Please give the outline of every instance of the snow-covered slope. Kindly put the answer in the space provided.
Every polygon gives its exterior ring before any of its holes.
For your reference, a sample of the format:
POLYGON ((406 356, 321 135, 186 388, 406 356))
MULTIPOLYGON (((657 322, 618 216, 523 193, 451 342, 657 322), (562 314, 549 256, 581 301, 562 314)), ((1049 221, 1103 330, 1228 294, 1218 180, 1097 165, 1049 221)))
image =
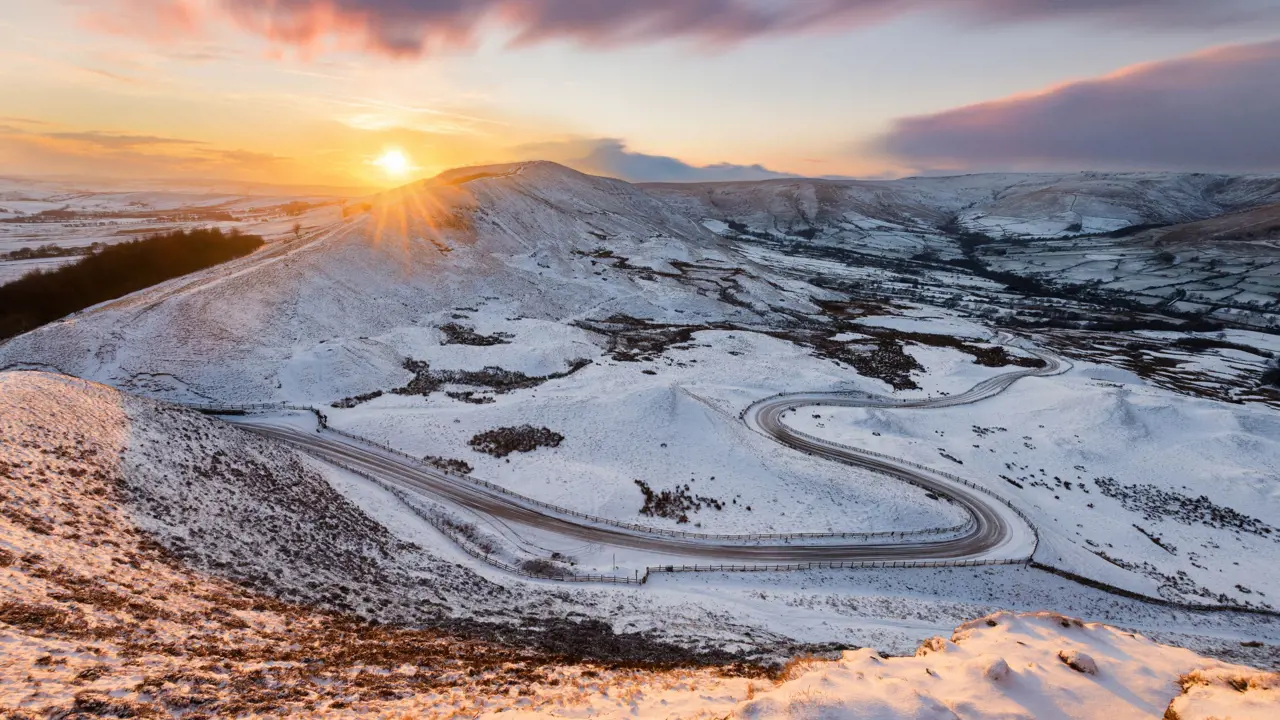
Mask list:
POLYGON ((1280 500, 1274 479, 1280 472, 1280 416, 1271 408, 1188 398, 1137 382, 1135 377, 1103 365, 1081 363, 1065 375, 1024 383, 986 402, 926 412, 896 410, 826 409, 819 420, 802 411, 788 421, 809 434, 928 464, 947 464, 1021 504, 1039 528, 1038 561, 1120 587, 1173 601, 1274 609, 1273 599, 1280 594, 1280 576, 1269 572, 1280 549, 1280 500))
POLYGON ((964 209, 959 215, 959 223, 964 228, 997 237, 1049 237, 1057 235, 1108 232, 1135 225, 1177 223, 1195 221, 1280 198, 1280 181, 1273 177, 1247 177, 1162 173, 1085 173, 1062 176, 1016 178, 1011 186, 995 191, 991 198, 964 209))
POLYGON ((0 348, 0 367, 29 363, 148 392, 181 398, 326 400, 403 382, 402 361, 416 344, 435 344, 436 327, 449 322, 451 316, 486 303, 486 312, 500 318, 527 317, 556 320, 623 314, 660 320, 738 319, 755 322, 782 309, 813 311, 808 298, 823 291, 773 276, 733 255, 719 238, 628 183, 587 176, 550 163, 526 164, 459 170, 373 198, 370 209, 299 240, 275 242, 252 256, 123 298, 18 338, 0 348))
MULTIPOLYGON (((1277 701, 1275 676, 1163 646, 1126 632, 1049 615, 1000 614, 962 626, 950 640, 929 640, 915 658, 886 658, 870 650, 851 651, 835 662, 798 661, 778 678, 752 666, 704 667, 738 658, 726 652, 692 653, 637 633, 615 634, 610 625, 633 626, 645 616, 666 634, 693 637, 720 627, 767 644, 783 640, 756 623, 806 624, 819 636, 828 622, 887 623, 856 614, 883 603, 902 615, 899 626, 923 636, 935 612, 905 570, 881 576, 816 575, 808 580, 832 595, 809 595, 779 575, 765 588, 724 586, 699 595, 696 582, 568 593, 561 588, 496 584, 477 571, 436 557, 441 539, 393 508, 396 499, 212 419, 74 379, 40 373, 0 373, 0 712, 15 719, 82 716, 169 717, 300 714, 319 717, 482 716, 501 711, 551 715, 628 713, 642 717, 773 717, 866 715, 872 717, 1097 717, 1152 717, 1171 704, 1180 717, 1270 718, 1277 701), (877 583, 908 585, 874 598, 877 583), (369 618, 407 622, 409 627, 366 623, 369 618)), ((1123 599, 1099 596, 1083 602, 1098 612, 1146 616, 1149 625, 1195 627, 1190 614, 1128 607, 1123 599)), ((1019 586, 1029 570, 1013 569, 980 586, 954 574, 937 577, 937 593, 966 589, 988 598, 992 586, 1019 586)), ((1238 638, 1273 637, 1266 627, 1242 617, 1217 642, 1241 647, 1238 638)), ((1056 603, 1081 593, 1058 587, 1056 603)), ((949 609, 972 617, 975 604, 949 609)))
POLYGON ((995 236, 1048 237, 1086 232, 1106 232, 1133 225, 1188 222, 1280 200, 1280 178, 1268 176, 1218 176, 1201 174, 1084 172, 1068 174, 994 174, 878 181, 793 179, 732 183, 643 185, 649 192, 670 202, 691 218, 742 223, 753 231, 801 237, 814 231, 824 236, 878 232, 931 232, 954 220, 959 228, 995 236))
POLYGON ((585 657, 695 663, 736 659, 729 652, 696 653, 636 633, 615 635, 608 623, 569 621, 616 612, 645 613, 634 589, 625 589, 601 608, 599 594, 588 588, 571 598, 562 585, 523 584, 470 558, 422 517, 434 504, 420 498, 412 507, 378 484, 300 455, 275 442, 190 411, 64 376, 33 372, 0 372, 0 622, 26 629, 42 627, 49 614, 70 613, 79 623, 117 625, 122 639, 134 632, 172 633, 172 642, 210 631, 183 613, 252 607, 340 614, 354 622, 374 621, 456 633, 462 638, 495 638, 524 647, 562 646, 557 653, 585 657), (160 602, 173 616, 133 604, 160 602), (155 617, 178 625, 146 626, 155 617), (144 613, 131 619, 118 613, 144 613))
POLYGON ((757 182, 643 186, 690 218, 759 255, 764 247, 774 254, 916 273, 928 268, 956 268, 1017 286, 1018 291, 1059 287, 1061 296, 1088 298, 1104 307, 1126 311, 1140 305, 1170 316, 1204 316, 1213 321, 1253 328, 1280 328, 1280 251, 1277 247, 1280 177, 1158 173, 1082 173, 1068 174, 1001 174, 907 179, 884 182, 794 179, 757 182))
MULTIPOLYGON (((421 707, 477 704, 473 716, 514 683, 544 683, 548 697, 571 701, 580 691, 573 659, 620 651, 604 668, 641 660, 698 665, 697 654, 663 655, 664 646, 641 637, 614 635, 606 624, 569 622, 553 598, 510 591, 407 541, 341 494, 313 465, 276 445, 207 418, 74 379, 40 373, 0 373, 0 716, 17 720, 57 717, 268 717, 286 713, 368 717, 409 698, 421 707), (544 615, 516 626, 483 623, 512 613, 544 615)), ((361 502, 377 505, 373 491, 365 488, 361 502)))
POLYGON ((48 539, 44 562, 78 568, 87 576, 120 580, 109 556, 101 567, 77 558, 87 537, 112 545, 126 559, 163 545, 168 555, 212 575, 221 575, 287 600, 355 612, 385 621, 426 623, 449 614, 463 593, 478 615, 504 603, 508 591, 398 539, 330 485, 320 469, 290 450, 198 414, 67 377, 38 373, 0 373, 0 416, 3 420, 3 450, 0 461, 7 487, 5 516, 15 523, 10 532, 31 531, 48 539), (421 575, 434 579, 430 587, 418 587, 421 575))

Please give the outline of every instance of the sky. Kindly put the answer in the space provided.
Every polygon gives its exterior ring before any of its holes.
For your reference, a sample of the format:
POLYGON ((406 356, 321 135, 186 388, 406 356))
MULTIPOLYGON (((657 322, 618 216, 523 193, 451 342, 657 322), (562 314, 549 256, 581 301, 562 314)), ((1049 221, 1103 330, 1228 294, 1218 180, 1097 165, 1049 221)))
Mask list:
POLYGON ((871 178, 992 171, 1157 170, 1280 173, 1280 0, 420 0, 0 0, 0 175, 225 179, 279 184, 384 187, 465 165, 544 159, 633 181, 749 180, 792 175, 871 178))

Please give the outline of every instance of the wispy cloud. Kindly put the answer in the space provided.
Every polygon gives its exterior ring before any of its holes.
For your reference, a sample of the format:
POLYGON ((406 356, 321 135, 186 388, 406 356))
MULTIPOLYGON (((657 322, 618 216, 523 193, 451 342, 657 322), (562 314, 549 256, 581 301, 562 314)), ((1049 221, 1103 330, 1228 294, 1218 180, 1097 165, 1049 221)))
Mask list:
POLYGON ((289 161, 290 158, 268 153, 244 150, 210 149, 201 152, 201 155, 212 160, 236 165, 257 166, 267 166, 289 161))
POLYGON ((145 37, 158 40, 203 36, 204 26, 209 18, 202 3, 191 0, 111 0, 100 2, 72 0, 76 3, 86 7, 83 17, 85 24, 94 29, 114 34, 145 37))
POLYGON ((149 135, 119 134, 94 131, 85 131, 81 132, 64 132, 44 133, 43 136, 51 139, 69 141, 87 144, 110 150, 133 149, 149 146, 193 146, 206 144, 200 141, 149 135))
MULTIPOLYGON (((929 11, 946 13, 970 22, 996 24, 1064 18, 1145 27, 1196 26, 1237 24, 1280 15, 1272 0, 947 0, 209 0, 217 13, 276 43, 312 51, 329 41, 395 56, 415 56, 473 46, 483 27, 499 26, 509 33, 515 46, 564 39, 592 47, 673 39, 692 39, 711 44, 728 44, 755 37, 830 30, 880 22, 909 13, 929 11)), ((112 11, 94 10, 94 24, 109 31, 168 38, 201 34, 211 18, 192 0, 112 0, 112 11)))
POLYGON ((904 163, 924 167, 971 168, 1106 168, 1280 171, 1280 145, 1275 124, 1280 116, 1280 96, 1275 79, 1280 76, 1280 45, 1279 41, 1223 47, 1177 59, 1135 66, 1101 78, 1067 84, 1036 93, 955 109, 931 115, 901 119, 879 143, 881 149, 904 163))
POLYGON ((448 135, 471 134, 483 134, 491 127, 507 124, 502 121, 435 107, 412 105, 362 98, 352 99, 333 97, 327 101, 348 111, 343 121, 347 125, 358 129, 379 131, 401 128, 427 133, 448 135))
POLYGON ((37 126, 44 127, 54 125, 47 121, 32 118, 15 116, 0 116, 0 123, 5 123, 11 125, 18 125, 37 126))
POLYGON ((256 151, 220 147, 199 141, 147 135, 132 135, 93 131, 71 132, 33 132, 20 128, 0 125, 0 157, 4 157, 9 168, 41 174, 58 173, 89 174, 106 177, 130 177, 227 176, 242 179, 261 179, 265 176, 274 177, 283 171, 296 170, 296 161, 292 158, 256 151))

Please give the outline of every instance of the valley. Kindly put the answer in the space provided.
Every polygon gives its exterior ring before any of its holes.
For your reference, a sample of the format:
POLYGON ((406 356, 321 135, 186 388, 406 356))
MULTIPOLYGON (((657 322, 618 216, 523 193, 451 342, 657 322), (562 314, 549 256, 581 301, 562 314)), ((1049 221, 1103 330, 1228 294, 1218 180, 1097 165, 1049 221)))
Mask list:
MULTIPOLYGON (((863 664, 864 647, 908 655, 927 638, 984 617, 1035 636, 1046 612, 1112 625, 1087 637, 1129 631, 1226 662, 1280 668, 1280 581, 1271 570, 1280 549, 1280 340, 1280 257, 1269 222, 1280 188, 1275 177, 1153 174, 986 175, 877 182, 804 180, 640 186, 537 162, 458 170, 371 197, 201 199, 234 219, 179 218, 260 233, 268 242, 254 253, 87 309, 0 344, 5 430, 7 592, 48 584, 46 605, 13 609, 31 648, 57 632, 81 643, 101 621, 129 624, 132 650, 173 671, 197 661, 157 645, 165 637, 226 637, 273 658, 293 622, 313 633, 348 621, 429 634, 386 641, 517 648, 505 663, 570 663, 646 685, 672 672, 737 694, 784 659, 815 653, 863 664), (108 605, 52 566, 103 576, 99 563, 132 568, 108 592, 139 598, 108 605), (103 489, 28 484, 41 470, 59 477, 103 477, 103 489), (120 553, 91 543, 85 528, 109 519, 120 553), (158 596, 190 598, 191 609, 143 617, 158 596), (237 622, 205 607, 214 594, 235 599, 237 622), (166 567, 160 581, 131 565, 166 567)), ((97 238, 73 220, 21 204, 6 238, 71 247, 97 238)), ((452 687, 503 687, 510 668, 480 662, 452 687)), ((87 206, 111 223, 133 199, 98 198, 87 206)), ((329 699, 321 684, 294 676, 272 680, 329 699)))

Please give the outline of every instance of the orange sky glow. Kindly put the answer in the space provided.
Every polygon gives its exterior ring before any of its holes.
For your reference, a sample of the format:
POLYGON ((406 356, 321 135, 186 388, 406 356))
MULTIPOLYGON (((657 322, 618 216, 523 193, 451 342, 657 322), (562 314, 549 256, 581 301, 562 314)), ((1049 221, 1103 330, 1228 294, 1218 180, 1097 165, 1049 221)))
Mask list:
POLYGON ((853 12, 854 2, 823 4, 829 17, 805 16, 786 3, 761 15, 766 4, 732 0, 726 15, 698 17, 694 5, 614 3, 607 8, 618 17, 592 24, 600 13, 554 16, 549 3, 486 0, 464 14, 427 1, 416 6, 373 0, 57 0, 47 3, 0 0, 0 170, 14 175, 224 179, 293 185, 375 188, 391 186, 458 166, 540 158, 636 180, 754 179, 784 175, 886 177, 922 172, 982 169, 978 161, 908 157, 887 151, 880 139, 904 119, 1058 93, 1080 81, 1123 82, 1126 75, 1175 58, 1214 58, 1210 50, 1280 37, 1275 19, 1249 24, 1174 22, 1156 32, 1128 16, 1103 28, 1080 13, 1003 22, 982 14, 989 0, 967 0, 947 7, 973 6, 977 22, 940 11, 900 10, 932 4, 883 1, 884 13, 853 12), (1078 46, 1083 29, 1092 33, 1089 53, 1078 46))

